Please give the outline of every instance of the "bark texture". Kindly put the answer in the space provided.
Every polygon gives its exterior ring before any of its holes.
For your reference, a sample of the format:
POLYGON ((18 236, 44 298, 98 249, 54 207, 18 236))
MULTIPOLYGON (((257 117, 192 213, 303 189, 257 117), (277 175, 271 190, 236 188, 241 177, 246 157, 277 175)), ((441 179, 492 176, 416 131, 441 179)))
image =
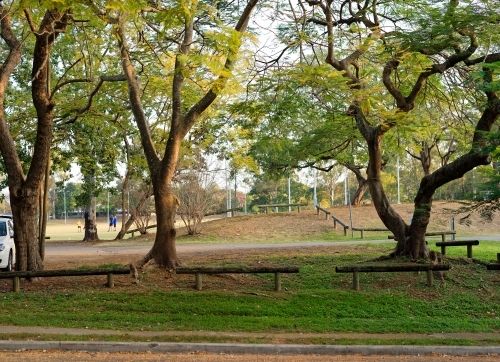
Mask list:
MULTIPOLYGON (((177 257, 175 243, 176 232, 174 223, 179 201, 172 191, 172 182, 179 156, 181 142, 200 116, 214 101, 227 83, 229 74, 238 50, 228 53, 224 66, 227 71, 225 75, 221 75, 213 82, 213 86, 195 103, 187 110, 182 109, 185 107, 182 96, 182 91, 185 81, 185 74, 189 72, 189 64, 187 60, 194 40, 195 32, 194 18, 185 18, 183 35, 175 61, 172 88, 172 112, 169 133, 164 153, 163 160, 159 157, 150 133, 148 120, 144 111, 141 99, 142 90, 139 78, 130 58, 129 47, 127 40, 126 27, 127 14, 123 13, 112 21, 116 26, 119 42, 122 69, 127 79, 129 100, 133 114, 141 136, 141 140, 150 173, 153 186, 157 219, 157 233, 153 247, 143 259, 137 262, 137 266, 141 267, 152 258, 161 267, 174 270, 180 263, 177 257)), ((236 32, 244 32, 258 0, 250 0, 246 6, 235 28, 236 32)))
MULTIPOLYGON (((1 20, 0 18, 1 36, 9 50, 0 68, 0 140, 0 150, 7 171, 11 205, 14 218, 14 226, 17 255, 16 270, 39 270, 43 268, 42 257, 40 253, 38 218, 38 205, 41 185, 49 159, 49 153, 52 140, 53 110, 55 105, 52 101, 48 84, 48 75, 51 49, 57 36, 66 30, 68 18, 66 12, 56 10, 46 11, 38 29, 32 29, 36 40, 33 52, 31 91, 33 104, 37 114, 37 127, 31 163, 27 175, 23 172, 14 141, 8 127, 4 106, 5 94, 9 79, 13 71, 20 64, 22 47, 12 30, 9 11, 0 5, 1 20)), ((29 23, 33 26, 28 10, 24 10, 29 23)))

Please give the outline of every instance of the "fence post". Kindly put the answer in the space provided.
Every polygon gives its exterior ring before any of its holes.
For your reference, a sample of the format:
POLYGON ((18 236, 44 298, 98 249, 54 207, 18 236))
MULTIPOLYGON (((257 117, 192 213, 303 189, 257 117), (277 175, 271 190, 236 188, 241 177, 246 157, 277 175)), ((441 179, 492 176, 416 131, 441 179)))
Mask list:
POLYGON ((432 286, 433 282, 433 271, 431 270, 427 270, 427 286, 432 286))
POLYGON ((359 285, 359 273, 358 271, 354 271, 353 274, 353 289, 358 291, 360 290, 359 285))
POLYGON ((12 279, 13 285, 13 292, 19 292, 20 290, 20 278, 18 276, 14 276, 12 279))
MULTIPOLYGON (((450 219, 450 229, 451 231, 455 231, 455 229, 454 216, 451 216, 450 219)), ((455 240, 455 234, 452 234, 451 236, 451 240, 455 240)))
POLYGON ((275 291, 280 292, 281 290, 281 274, 280 272, 276 272, 275 275, 275 291))
POLYGON ((200 273, 195 273, 195 286, 196 290, 202 290, 202 274, 200 273))
POLYGON ((108 273, 107 276, 107 287, 109 288, 113 288, 114 286, 114 277, 113 273, 108 273))

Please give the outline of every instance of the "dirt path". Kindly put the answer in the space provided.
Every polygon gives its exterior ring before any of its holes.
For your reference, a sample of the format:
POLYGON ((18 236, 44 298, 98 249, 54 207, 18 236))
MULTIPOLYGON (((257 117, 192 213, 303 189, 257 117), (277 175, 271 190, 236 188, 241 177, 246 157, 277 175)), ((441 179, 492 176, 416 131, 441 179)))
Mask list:
POLYGON ((134 353, 76 352, 44 351, 36 352, 0 352, 0 360, 5 361, 53 362, 80 361, 86 362, 93 361, 102 362, 115 361, 126 362, 139 361, 199 362, 313 362, 398 362, 402 361, 407 362, 443 362, 447 361, 456 362, 499 362, 500 356, 449 356, 443 355, 409 356, 398 356, 380 355, 376 356, 346 355, 329 356, 321 355, 265 355, 233 354, 212 354, 203 352, 184 354, 179 353, 171 354, 134 353))

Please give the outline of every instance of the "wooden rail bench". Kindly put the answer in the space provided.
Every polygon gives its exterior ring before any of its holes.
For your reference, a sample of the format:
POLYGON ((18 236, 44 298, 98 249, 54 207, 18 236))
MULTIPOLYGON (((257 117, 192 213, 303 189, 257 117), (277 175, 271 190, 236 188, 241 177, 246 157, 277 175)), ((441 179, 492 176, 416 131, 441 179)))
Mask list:
MULTIPOLYGON (((125 233, 126 234, 132 233, 131 234, 133 235, 131 236, 133 239, 135 231, 136 232, 138 232, 141 230, 137 228, 137 229, 130 230, 125 233)), ((144 229, 148 229, 155 228, 157 227, 156 223, 155 225, 150 225, 145 227, 144 229)))
POLYGON ((352 230, 355 231, 360 231, 361 233, 361 237, 363 240, 364 236, 364 231, 384 232, 386 232, 390 231, 389 229, 385 228, 367 228, 353 227, 352 230))
POLYGON ((114 287, 114 274, 130 274, 130 267, 122 267, 120 268, 104 268, 82 269, 69 269, 53 270, 31 271, 21 271, 0 273, 0 279, 12 279, 14 292, 20 292, 20 278, 56 277, 77 276, 103 275, 107 275, 107 282, 106 286, 110 288, 114 287))
MULTIPOLYGON (((425 235, 426 236, 441 236, 442 240, 442 242, 445 242, 446 240, 446 235, 455 235, 456 233, 456 231, 455 231, 450 230, 446 231, 427 232, 425 235)), ((394 239, 394 235, 390 235, 389 234, 388 239, 394 239)))
POLYGON ((344 231, 344 236, 348 235, 347 234, 347 229, 350 227, 344 223, 339 219, 337 218, 333 215, 331 215, 333 221, 334 227, 335 230, 337 227, 337 223, 341 225, 343 227, 344 231))
POLYGON ((266 214, 268 214, 268 210, 269 208, 273 208, 295 206, 298 208, 298 212, 300 213, 300 210, 301 206, 306 206, 309 204, 307 203, 292 203, 288 204, 274 204, 258 205, 258 208, 262 208, 264 209, 266 214))
POLYGON ((317 211, 317 215, 319 215, 320 210, 321 211, 325 213, 325 219, 328 220, 329 216, 331 213, 331 212, 325 209, 320 207, 321 206, 316 206, 317 211))
POLYGON ((175 270, 177 274, 195 274, 195 286, 196 290, 202 290, 202 274, 217 274, 250 273, 274 273, 275 277, 275 291, 281 291, 281 273, 299 273, 299 267, 179 267, 175 270))
POLYGON ((496 263, 492 263, 487 265, 487 270, 500 270, 500 253, 497 253, 497 261, 496 263))
POLYGON ((440 246, 441 248, 441 254, 444 255, 446 254, 446 247, 453 246, 467 246, 467 258, 472 258, 472 246, 475 245, 479 245, 479 241, 477 240, 457 240, 453 241, 449 241, 441 242, 436 243, 436 246, 440 246))
POLYGON ((450 269, 450 265, 436 264, 414 264, 410 265, 400 265, 378 266, 336 266, 336 273, 353 273, 353 290, 359 290, 359 272, 403 272, 422 271, 426 271, 427 275, 427 285, 432 287, 433 281, 433 271, 444 271, 450 269))

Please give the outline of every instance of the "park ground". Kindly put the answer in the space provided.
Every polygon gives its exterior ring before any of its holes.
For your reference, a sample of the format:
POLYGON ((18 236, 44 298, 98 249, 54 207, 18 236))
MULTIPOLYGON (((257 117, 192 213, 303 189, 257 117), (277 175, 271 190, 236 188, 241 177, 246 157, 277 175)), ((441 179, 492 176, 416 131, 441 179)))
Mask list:
MULTIPOLYGON (((270 254, 269 244, 274 244, 271 254, 284 259, 299 255, 361 253, 366 246, 349 243, 353 240, 360 240, 359 234, 344 236, 342 228, 333 229, 333 220, 325 220, 324 214, 317 215, 314 210, 304 210, 300 214, 295 211, 269 214, 243 215, 233 218, 224 218, 212 220, 203 224, 200 235, 188 236, 179 219, 178 240, 179 258, 188 265, 212 264, 227 260, 258 260, 270 254), (341 241, 341 245, 315 245, 325 241, 341 241)), ((100 220, 98 227, 101 243, 83 243, 76 227, 76 220, 70 219, 66 221, 53 220, 49 222, 47 235, 51 237, 47 242, 46 269, 70 268, 108 264, 128 264, 148 251, 154 240, 154 228, 150 234, 121 241, 112 241, 117 232, 108 232, 106 220, 100 220)), ((55 351, 37 352, 1 352, 0 357, 7 361, 21 360, 28 361, 64 361, 70 359, 101 361, 109 360, 120 361, 155 361, 159 360, 176 361, 279 361, 345 361, 347 356, 284 356, 214 355, 209 353, 156 355, 152 354, 60 352, 55 351)), ((193 283, 192 276, 171 276, 152 272, 137 285, 132 283, 129 277, 117 276, 116 283, 120 290, 134 290, 145 288, 159 288, 167 290, 181 287, 191 289, 193 283)), ((23 282, 22 288, 25 293, 31 293, 47 291, 76 292, 96 287, 92 278, 71 278, 43 278, 35 283, 23 282)), ((372 205, 350 208, 343 206, 330 209, 335 216, 349 225, 351 216, 355 227, 383 227, 372 205)), ((352 362, 386 361, 498 361, 499 356, 463 357, 441 356, 357 356, 348 356, 352 362)), ((475 214, 471 225, 467 226, 459 224, 459 216, 455 216, 455 228, 459 237, 475 236, 500 236, 498 215, 489 223, 485 223, 475 214)), ((241 288, 242 284, 248 289, 261 290, 260 280, 249 279, 244 276, 211 277, 206 287, 218 290, 233 290, 241 288)), ((446 230, 450 229, 450 209, 456 209, 458 204, 436 203, 429 231, 446 230)), ((410 219, 412 212, 412 205, 394 205, 402 216, 410 219)), ((365 235, 366 239, 387 239, 387 233, 378 232, 365 235)), ((0 292, 8 292, 11 283, 1 280, 0 292)), ((280 336, 269 339, 270 343, 280 343, 280 336)), ((390 250, 382 245, 379 250, 382 255, 390 250)), ((103 289, 102 284, 96 288, 103 289)))

